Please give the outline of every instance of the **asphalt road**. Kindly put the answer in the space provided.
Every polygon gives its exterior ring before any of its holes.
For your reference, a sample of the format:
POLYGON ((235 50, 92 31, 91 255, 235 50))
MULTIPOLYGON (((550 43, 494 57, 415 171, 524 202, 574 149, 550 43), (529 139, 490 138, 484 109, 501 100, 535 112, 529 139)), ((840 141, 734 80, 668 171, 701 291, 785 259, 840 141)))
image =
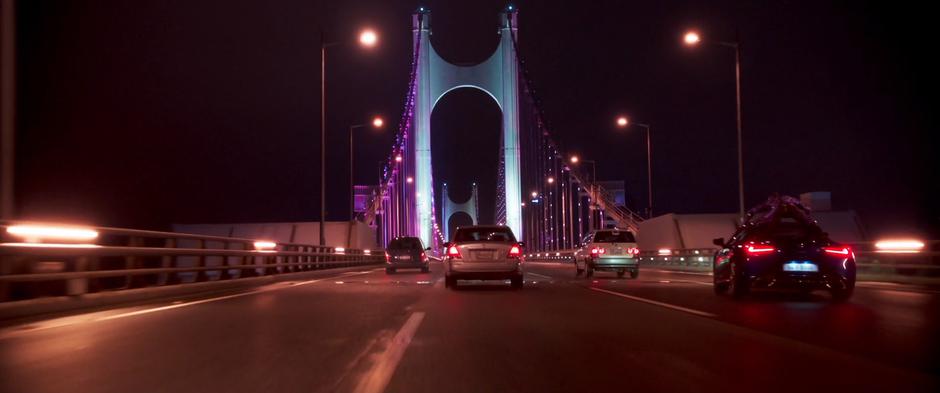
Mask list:
POLYGON ((467 283, 457 291, 444 289, 441 265, 435 263, 430 274, 406 271, 388 277, 381 269, 326 273, 322 278, 299 282, 279 283, 249 291, 75 315, 4 328, 0 333, 0 392, 565 392, 569 391, 712 392, 875 391, 879 392, 940 391, 940 292, 863 282, 850 302, 833 305, 825 294, 758 293, 742 302, 713 294, 708 275, 675 273, 644 269, 638 279, 616 279, 614 274, 600 272, 593 279, 575 278, 572 265, 527 263, 526 288, 516 291, 501 283, 467 283))

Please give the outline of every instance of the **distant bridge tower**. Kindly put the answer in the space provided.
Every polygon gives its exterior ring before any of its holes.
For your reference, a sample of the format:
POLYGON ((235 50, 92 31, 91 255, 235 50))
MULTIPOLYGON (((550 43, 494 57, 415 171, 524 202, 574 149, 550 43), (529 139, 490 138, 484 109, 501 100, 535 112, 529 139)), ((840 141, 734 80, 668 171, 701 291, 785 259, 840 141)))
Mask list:
POLYGON ((471 196, 469 200, 463 203, 456 203, 452 200, 448 191, 447 183, 444 183, 442 187, 443 217, 442 218, 443 230, 445 241, 450 241, 450 231, 449 220, 454 214, 462 212, 470 216, 473 225, 479 224, 478 197, 478 188, 476 183, 473 183, 471 196))
MULTIPOLYGON (((414 148, 416 167, 415 178, 419 235, 425 244, 431 244, 433 191, 430 120, 433 108, 440 99, 450 91, 465 87, 480 89, 494 99, 502 112, 502 131, 501 152, 503 167, 504 195, 497 195, 498 204, 505 205, 505 222, 514 232, 518 238, 523 238, 521 212, 522 192, 521 188, 519 118, 519 73, 514 42, 517 35, 517 12, 510 6, 499 14, 500 43, 496 50, 487 60, 472 66, 459 66, 446 62, 434 50, 430 42, 430 12, 423 8, 413 15, 414 44, 417 49, 414 112, 415 139, 414 148)), ((445 213, 445 227, 447 218, 445 213)))

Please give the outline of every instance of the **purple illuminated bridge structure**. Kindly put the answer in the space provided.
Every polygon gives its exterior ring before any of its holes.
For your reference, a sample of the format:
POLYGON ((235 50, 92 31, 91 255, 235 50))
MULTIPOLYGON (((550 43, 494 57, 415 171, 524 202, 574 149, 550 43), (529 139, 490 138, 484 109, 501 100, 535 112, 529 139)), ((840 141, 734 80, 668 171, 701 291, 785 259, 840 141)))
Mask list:
MULTIPOLYGON (((383 177, 365 216, 368 222, 379 227, 381 244, 397 236, 417 236, 436 250, 446 239, 446 224, 449 218, 440 216, 441 210, 435 205, 431 147, 431 114, 437 102, 449 92, 463 88, 481 89, 497 103, 503 115, 496 211, 496 223, 509 226, 531 251, 549 251, 569 249, 589 230, 606 225, 636 230, 640 217, 616 202, 600 185, 589 183, 577 170, 566 165, 564 150, 553 140, 534 91, 530 85, 518 43, 517 11, 510 6, 499 14, 499 45, 493 54, 481 63, 469 66, 454 65, 441 58, 430 43, 432 13, 424 7, 413 14, 413 48, 411 76, 403 114, 394 145, 383 170, 383 177)), ((448 215, 461 209, 444 209, 448 215)), ((445 193, 445 205, 453 206, 445 193)))

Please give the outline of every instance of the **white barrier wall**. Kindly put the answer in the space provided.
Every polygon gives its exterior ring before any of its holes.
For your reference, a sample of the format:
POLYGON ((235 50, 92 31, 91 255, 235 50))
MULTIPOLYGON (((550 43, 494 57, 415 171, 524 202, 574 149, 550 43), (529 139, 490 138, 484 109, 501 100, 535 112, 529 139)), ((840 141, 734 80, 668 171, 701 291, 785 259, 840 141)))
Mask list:
MULTIPOLYGON (((727 239, 735 232, 737 224, 737 214, 673 214, 669 213, 639 223, 637 238, 640 250, 673 249, 713 248, 712 239, 720 237, 727 239)), ((854 211, 820 211, 812 214, 824 231, 828 232, 832 240, 848 243, 865 241, 865 235, 858 216, 854 211)))
MULTIPOLYGON (((173 224, 173 231, 176 232, 266 240, 278 242, 318 245, 319 241, 319 222, 294 222, 292 223, 239 223, 217 224, 173 224)), ((383 248, 376 244, 376 230, 363 223, 359 222, 352 224, 348 222, 326 222, 325 227, 326 246, 362 249, 370 249, 383 248)))

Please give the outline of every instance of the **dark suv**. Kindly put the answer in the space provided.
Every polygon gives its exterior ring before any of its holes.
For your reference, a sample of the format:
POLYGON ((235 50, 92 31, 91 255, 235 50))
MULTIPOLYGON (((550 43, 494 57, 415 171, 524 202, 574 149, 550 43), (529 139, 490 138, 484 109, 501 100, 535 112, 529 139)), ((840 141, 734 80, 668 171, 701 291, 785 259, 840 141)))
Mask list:
POLYGON ((386 249, 385 255, 386 259, 386 274, 394 274, 398 268, 419 268, 424 273, 429 273, 429 259, 425 251, 429 250, 424 247, 420 239, 416 237, 399 237, 390 241, 386 249))

